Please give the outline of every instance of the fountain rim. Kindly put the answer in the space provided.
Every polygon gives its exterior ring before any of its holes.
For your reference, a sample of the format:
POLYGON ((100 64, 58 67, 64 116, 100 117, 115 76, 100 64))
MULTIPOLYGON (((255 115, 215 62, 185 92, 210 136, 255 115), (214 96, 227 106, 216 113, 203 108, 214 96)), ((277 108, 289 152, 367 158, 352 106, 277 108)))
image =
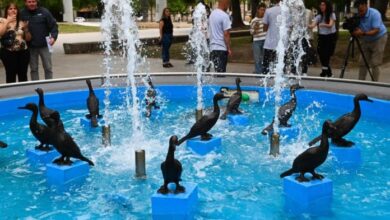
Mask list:
MULTIPOLYGON (((329 78, 305 76, 288 75, 288 79, 296 80, 301 79, 301 84, 307 89, 321 90, 347 94, 365 93, 369 96, 390 101, 390 83, 365 81, 351 79, 329 78)), ((54 92, 57 91, 65 91, 81 89, 86 89, 85 80, 90 79, 93 83, 95 87, 103 87, 104 76, 100 75, 90 75, 85 76, 66 78, 61 78, 46 80, 30 81, 17 83, 3 84, 0 85, 0 99, 19 97, 31 93, 35 88, 44 86, 46 91, 54 92)), ((212 83, 214 85, 219 85, 234 84, 233 77, 242 77, 242 86, 262 86, 259 80, 269 77, 270 81, 267 86, 272 85, 272 81, 275 75, 264 75, 240 73, 202 73, 206 76, 227 76, 225 77, 215 77, 212 83), (254 82, 253 78, 258 79, 254 82)), ((153 79, 154 85, 195 85, 195 80, 188 77, 196 77, 196 72, 155 72, 149 74, 153 79)), ((126 86, 122 79, 128 77, 124 72, 117 74, 110 74, 110 80, 113 81, 113 88, 126 86)), ((145 73, 136 73, 135 77, 139 78, 148 75, 145 73)))

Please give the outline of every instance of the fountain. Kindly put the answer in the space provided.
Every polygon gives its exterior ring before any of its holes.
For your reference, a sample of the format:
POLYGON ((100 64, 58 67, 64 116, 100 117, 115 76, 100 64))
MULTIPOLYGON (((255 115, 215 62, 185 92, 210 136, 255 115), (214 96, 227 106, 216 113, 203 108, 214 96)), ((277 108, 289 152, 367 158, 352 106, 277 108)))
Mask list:
POLYGON ((195 116, 197 121, 202 117, 203 113, 203 97, 202 84, 205 79, 204 78, 202 73, 208 69, 210 64, 209 59, 210 53, 207 40, 208 23, 207 12, 204 4, 198 3, 194 10, 193 17, 193 27, 191 32, 189 36, 189 40, 187 44, 189 50, 187 53, 188 59, 195 60, 194 64, 196 72, 197 84, 197 104, 195 116))
MULTIPOLYGON (((193 115, 193 103, 198 101, 198 87, 191 84, 199 79, 190 73, 177 74, 167 73, 151 73, 155 87, 166 101, 162 105, 163 117, 146 119, 139 116, 139 105, 147 86, 131 87, 146 75, 134 73, 136 65, 128 67, 128 63, 137 63, 139 59, 127 57, 130 52, 126 50, 127 71, 132 73, 119 75, 118 79, 112 77, 110 56, 105 57, 105 76, 90 77, 92 82, 104 79, 104 84, 95 87, 96 96, 104 98, 104 122, 112 128, 110 147, 101 148, 101 133, 83 129, 77 121, 86 114, 85 99, 88 93, 85 86, 85 79, 89 77, 47 81, 42 81, 11 85, 0 85, 1 98, 0 103, 0 139, 9 145, 0 151, 0 197, 4 202, 0 204, 0 213, 6 218, 14 219, 25 218, 43 218, 62 219, 66 218, 95 219, 103 218, 116 219, 150 219, 152 210, 150 197, 161 185, 161 163, 166 157, 168 138, 175 134, 185 134, 193 123, 187 115, 193 115), (77 142, 82 152, 90 156, 95 165, 83 183, 72 183, 64 190, 49 186, 44 176, 45 167, 32 167, 25 156, 25 150, 37 144, 25 123, 31 114, 15 110, 19 106, 38 100, 32 90, 39 87, 45 88, 46 94, 46 104, 58 110, 67 130, 77 142), (141 177, 148 173, 146 181, 140 181, 129 173, 135 172, 141 177), (127 85, 114 87, 115 82, 124 79, 127 85), (140 147, 145 147, 145 155, 142 150, 133 152, 140 147), (138 133, 144 138, 138 139, 134 133, 138 133), (138 114, 127 114, 134 109, 138 114), (144 167, 143 158, 148 165, 144 167)), ((329 218, 340 219, 387 218, 389 202, 389 182, 385 177, 390 175, 388 156, 390 152, 388 148, 390 124, 389 112, 390 106, 389 84, 385 84, 337 79, 327 79, 299 76, 290 76, 294 81, 299 80, 306 89, 298 92, 299 104, 291 120, 293 124, 299 124, 302 128, 299 140, 282 144, 280 154, 277 158, 268 157, 269 140, 259 137, 263 125, 276 115, 273 103, 263 102, 267 88, 259 87, 259 75, 230 73, 222 80, 216 80, 210 85, 202 85, 202 105, 208 106, 215 92, 239 75, 243 89, 257 90, 260 95, 260 103, 249 103, 241 106, 250 118, 250 125, 231 128, 219 120, 212 131, 224 138, 220 150, 200 156, 183 147, 177 147, 175 155, 183 165, 182 178, 189 182, 196 182, 199 187, 191 187, 198 192, 199 201, 194 214, 196 218, 231 219, 270 219, 276 216, 281 219, 296 218, 329 218), (333 155, 317 170, 333 181, 333 199, 301 211, 298 206, 290 206, 280 189, 281 182, 279 174, 291 165, 292 160, 307 148, 307 142, 320 133, 320 120, 333 119, 351 109, 353 95, 362 91, 372 98, 375 102, 361 105, 362 113, 361 120, 347 138, 365 146, 361 149, 363 161, 360 167, 352 169, 336 166, 333 155)), ((119 16, 118 9, 132 11, 126 6, 113 5, 127 1, 106 1, 106 7, 119 16)), ((137 49, 136 39, 131 43, 121 37, 126 49, 133 50, 137 49)), ((280 88, 280 104, 283 97, 287 97, 289 91, 282 89, 284 85, 280 88)), ((131 22, 125 22, 122 27, 130 31, 125 34, 130 34, 131 22)), ((111 44, 107 42, 106 55, 112 55, 111 44)), ((120 24, 119 18, 110 17, 111 24, 120 24)), ((104 31, 111 26, 102 23, 104 31)), ((272 84, 273 76, 269 76, 267 80, 272 84)), ((111 39, 110 33, 106 37, 111 39)))

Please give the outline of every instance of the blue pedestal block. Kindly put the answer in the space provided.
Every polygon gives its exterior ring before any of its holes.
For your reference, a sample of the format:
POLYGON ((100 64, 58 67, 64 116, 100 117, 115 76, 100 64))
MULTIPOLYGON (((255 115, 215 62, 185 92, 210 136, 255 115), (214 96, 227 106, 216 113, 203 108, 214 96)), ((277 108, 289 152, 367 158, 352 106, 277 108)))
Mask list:
POLYGON ((195 137, 197 138, 194 138, 187 140, 187 147, 191 149, 194 152, 200 155, 205 155, 210 152, 214 150, 218 150, 220 147, 222 143, 222 142, 221 138, 217 137, 213 137, 209 140, 205 141, 200 140, 200 137, 195 137))
POLYGON ((100 127, 104 124, 104 120, 101 118, 96 119, 98 120, 98 127, 92 127, 91 124, 91 120, 84 117, 83 117, 81 118, 80 119, 80 125, 83 127, 87 128, 91 130, 91 129, 95 129, 100 127))
POLYGON ((281 140, 289 141, 296 140, 300 132, 300 129, 297 127, 281 127, 280 129, 279 127, 279 132, 281 140))
POLYGON ((350 166, 358 166, 362 163, 361 152, 361 151, 359 147, 355 145, 351 147, 339 147, 332 144, 331 145, 330 150, 332 155, 334 156, 338 165, 349 167, 350 166))
POLYGON ((190 183, 182 182, 181 185, 185 187, 185 193, 176 194, 170 193, 165 195, 157 193, 157 192, 153 194, 151 199, 152 205, 152 213, 153 219, 192 219, 197 205, 198 199, 198 188, 196 183, 190 183))
POLYGON ((297 202, 297 201, 286 196, 285 197, 284 210, 288 213, 292 214, 293 215, 299 215, 304 213, 313 216, 330 216, 332 213, 331 208, 332 200, 332 196, 325 197, 321 197, 309 203, 305 203, 297 202))
POLYGON ((232 125, 245 126, 249 125, 249 120, 248 116, 241 114, 237 115, 233 115, 229 114, 227 117, 230 124, 232 125))
POLYGON ((77 160, 75 160, 71 166, 65 165, 60 166, 56 164, 52 163, 50 163, 46 164, 46 175, 47 179, 50 184, 66 184, 74 180, 85 177, 88 175, 89 171, 89 167, 88 163, 83 161, 77 160))
POLYGON ((26 152, 27 158, 28 156, 28 161, 32 164, 39 164, 37 163, 45 164, 50 163, 56 158, 60 156, 60 154, 54 149, 48 152, 34 149, 28 149, 26 152))
POLYGON ((308 178, 312 181, 306 182, 299 182, 295 179, 299 174, 293 174, 295 175, 288 176, 283 178, 283 184, 284 192, 285 196, 301 204, 307 204, 311 203, 320 198, 332 197, 333 188, 333 184, 331 180, 327 178, 320 180, 311 180, 311 175, 307 174, 304 176, 308 178))

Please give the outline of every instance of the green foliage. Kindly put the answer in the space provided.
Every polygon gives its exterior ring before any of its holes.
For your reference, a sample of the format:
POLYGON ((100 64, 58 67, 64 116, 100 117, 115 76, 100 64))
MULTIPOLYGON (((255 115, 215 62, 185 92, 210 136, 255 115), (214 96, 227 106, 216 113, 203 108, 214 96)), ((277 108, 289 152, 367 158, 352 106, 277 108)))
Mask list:
POLYGON ((187 10, 187 3, 186 5, 185 0, 168 0, 168 6, 171 10, 172 15, 173 14, 180 13, 185 13, 187 10))

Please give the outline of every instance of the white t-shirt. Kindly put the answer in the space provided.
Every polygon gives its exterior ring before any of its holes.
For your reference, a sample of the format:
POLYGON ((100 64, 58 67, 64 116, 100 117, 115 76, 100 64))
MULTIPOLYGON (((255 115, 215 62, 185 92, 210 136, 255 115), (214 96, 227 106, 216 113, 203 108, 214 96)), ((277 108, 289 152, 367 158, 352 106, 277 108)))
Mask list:
POLYGON ((264 43, 264 48, 267 49, 271 50, 275 50, 278 44, 279 40, 279 33, 278 16, 281 15, 281 6, 277 5, 271 8, 267 9, 266 8, 265 14, 263 20, 263 24, 269 25, 268 26, 268 28, 265 42, 264 43))
POLYGON ((210 49, 211 51, 216 50, 220 50, 227 51, 227 48, 224 39, 224 31, 231 29, 231 22, 228 14, 222 10, 217 8, 218 9, 213 10, 209 18, 210 41, 210 49))

